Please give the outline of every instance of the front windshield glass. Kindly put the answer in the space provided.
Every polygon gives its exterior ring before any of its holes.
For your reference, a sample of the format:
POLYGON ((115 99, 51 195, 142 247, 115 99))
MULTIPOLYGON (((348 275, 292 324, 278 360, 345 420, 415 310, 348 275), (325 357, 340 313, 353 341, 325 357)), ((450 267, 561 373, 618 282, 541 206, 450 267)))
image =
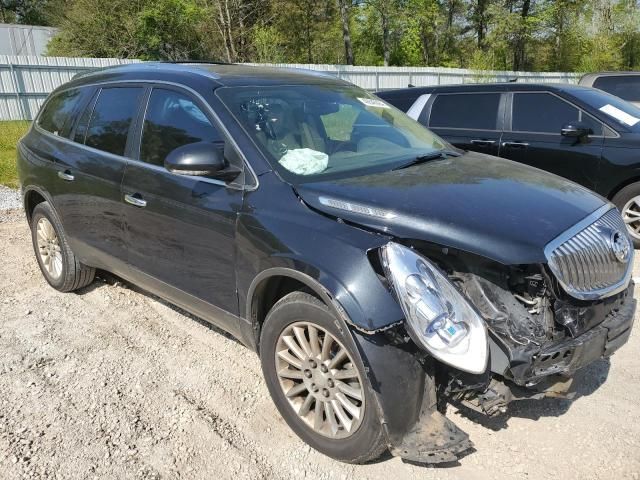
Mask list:
POLYGON ((640 133, 640 108, 620 98, 596 89, 577 89, 570 92, 571 94, 601 112, 608 120, 612 121, 616 124, 620 125, 633 132, 640 133))
POLYGON ((403 113, 356 86, 306 85, 263 87, 225 87, 215 90, 218 96, 278 172, 288 181, 298 183, 353 176, 387 170, 419 157, 436 153, 446 147, 445 142, 403 113))

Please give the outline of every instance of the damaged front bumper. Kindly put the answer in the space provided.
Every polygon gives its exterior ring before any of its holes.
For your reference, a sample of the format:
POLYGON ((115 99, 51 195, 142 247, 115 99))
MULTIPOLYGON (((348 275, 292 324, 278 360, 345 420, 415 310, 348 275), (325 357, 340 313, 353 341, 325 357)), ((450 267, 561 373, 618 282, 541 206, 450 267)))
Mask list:
MULTIPOLYGON (((583 330, 576 335, 540 348, 532 347, 516 349, 507 349, 497 338, 496 345, 502 345, 504 354, 508 357, 508 368, 492 364, 492 371, 501 375, 521 386, 529 386, 550 375, 557 374, 569 375, 600 357, 609 356, 628 340, 633 323, 636 302, 633 296, 634 286, 632 282, 627 289, 611 299, 586 307, 573 307, 573 315, 579 318, 575 321, 584 325, 583 330)), ((570 307, 562 307, 566 311, 570 307)), ((497 353, 492 348, 492 354, 497 353)))
POLYGON ((509 368, 492 378, 490 383, 484 391, 469 391, 459 394, 456 400, 473 409, 489 415, 505 412, 508 402, 525 399, 537 399, 548 397, 572 398, 574 396, 572 375, 578 370, 600 359, 609 357, 629 340, 635 316, 636 301, 633 297, 633 284, 615 299, 613 305, 609 305, 608 312, 604 315, 602 305, 597 306, 591 320, 595 326, 579 335, 542 348, 526 357, 519 355, 517 363, 512 359, 509 368), (605 316, 598 318, 598 314, 605 316))
POLYGON ((452 404, 462 404, 489 416, 504 412, 511 401, 549 397, 572 398, 572 374, 599 359, 608 357, 628 341, 633 324, 636 305, 632 283, 627 290, 605 304, 597 305, 587 314, 590 328, 580 334, 540 348, 513 352, 496 350, 497 344, 491 347, 491 368, 483 375, 462 374, 458 378, 459 390, 445 394, 441 391, 442 379, 437 378, 440 364, 421 350, 399 329, 392 329, 372 335, 354 332, 356 343, 369 368, 368 372, 387 434, 390 451, 406 460, 427 463, 453 462, 474 446, 467 434, 441 413, 440 407, 444 395, 452 404))
POLYGON ((533 359, 532 372, 535 379, 553 374, 570 374, 600 358, 610 356, 624 344, 628 341, 633 326, 636 303, 635 299, 631 298, 618 309, 610 313, 602 323, 577 337, 568 339, 556 345, 553 345, 542 350, 533 359))

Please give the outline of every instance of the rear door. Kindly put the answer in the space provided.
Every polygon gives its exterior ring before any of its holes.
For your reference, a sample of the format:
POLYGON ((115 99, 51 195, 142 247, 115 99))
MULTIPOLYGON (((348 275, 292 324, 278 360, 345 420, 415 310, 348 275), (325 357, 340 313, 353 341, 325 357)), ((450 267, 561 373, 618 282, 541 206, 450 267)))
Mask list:
POLYGON ((538 91, 509 92, 506 123, 501 142, 500 156, 545 170, 570 179, 591 189, 595 189, 597 184, 602 150, 604 127, 602 123, 570 102, 551 92, 538 91), (565 123, 582 121, 592 128, 594 133, 587 138, 583 139, 562 136, 560 132, 565 123))
POLYGON ((107 267, 119 274, 124 267, 127 257, 123 236, 123 215, 121 197, 121 183, 129 150, 130 133, 144 92, 144 86, 128 85, 124 86, 106 86, 96 89, 93 98, 87 104, 72 132, 65 153, 57 158, 58 182, 55 198, 66 232, 70 238, 74 250, 84 262, 91 265, 107 267))
POLYGON ((35 122, 33 133, 28 135, 23 142, 21 152, 31 163, 30 172, 32 178, 26 179, 26 183, 36 183, 50 193, 53 198, 54 208, 61 214, 57 199, 57 192, 66 187, 65 183, 58 177, 60 161, 73 153, 75 147, 69 139, 74 122, 91 93, 89 88, 77 88, 62 91, 54 94, 48 100, 39 114, 35 122))
POLYGON ((425 111, 418 119, 440 136, 459 148, 492 155, 498 155, 502 130, 504 111, 501 92, 471 92, 441 93, 426 104, 425 111))
POLYGON ((123 196, 125 211, 128 258, 137 282, 201 316, 212 320, 228 331, 237 333, 238 302, 236 292, 235 269, 235 232, 236 216, 244 200, 242 186, 205 177, 174 174, 165 169, 164 160, 171 151, 183 145, 198 142, 211 142, 223 151, 228 162, 242 167, 242 162, 234 149, 223 137, 201 101, 188 91, 163 85, 154 87, 150 94, 142 123, 137 160, 129 162, 123 179, 123 196))
POLYGON ((55 205, 60 216, 72 247, 81 260, 90 265, 108 267, 118 273, 126 260, 123 240, 122 207, 120 199, 120 186, 126 163, 129 134, 142 97, 144 87, 126 84, 122 86, 89 87, 86 91, 89 97, 64 143, 64 148, 54 150, 56 171, 55 184, 52 190, 55 205))

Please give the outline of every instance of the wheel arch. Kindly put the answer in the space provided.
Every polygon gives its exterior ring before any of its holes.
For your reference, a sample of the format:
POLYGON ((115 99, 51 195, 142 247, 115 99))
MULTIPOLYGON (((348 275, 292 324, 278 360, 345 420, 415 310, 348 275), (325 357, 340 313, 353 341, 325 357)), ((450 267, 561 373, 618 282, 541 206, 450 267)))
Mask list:
POLYGON ((57 214, 50 194, 43 189, 37 186, 31 185, 23 189, 23 206, 28 222, 30 222, 34 210, 37 205, 44 202, 48 202, 53 210, 57 214))
POLYGON ((301 290, 306 291, 322 301, 336 318, 346 323, 339 328, 345 328, 347 323, 352 323, 344 309, 325 286, 319 281, 306 273, 287 267, 273 267, 262 271, 254 278, 248 290, 245 311, 246 317, 251 323, 256 348, 259 352, 259 341, 261 329, 268 312, 277 301, 293 291, 301 290))
POLYGON ((637 177, 632 177, 622 182, 612 189, 610 193, 606 196, 609 200, 613 200, 613 199, 620 191, 629 186, 637 183, 640 184, 640 176, 635 176, 637 177))

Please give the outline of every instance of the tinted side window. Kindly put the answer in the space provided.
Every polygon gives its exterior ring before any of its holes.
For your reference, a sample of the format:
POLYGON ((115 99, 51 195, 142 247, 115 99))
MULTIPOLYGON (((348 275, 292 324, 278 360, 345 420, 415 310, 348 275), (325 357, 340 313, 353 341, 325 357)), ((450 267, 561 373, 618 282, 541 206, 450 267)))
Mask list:
POLYGON ((75 128, 73 135, 73 141, 84 144, 88 126, 98 93, 96 92, 93 97, 85 107, 75 128))
POLYGON ((575 121, 579 120, 579 110, 556 96, 546 93, 515 93, 513 99, 512 122, 512 131, 548 133, 560 134, 561 129, 563 125, 571 121, 575 121))
POLYGON ((580 111, 580 121, 582 122, 592 129, 594 135, 600 136, 603 135, 603 124, 589 115, 582 111, 580 111))
POLYGON ((118 155, 124 155, 128 132, 133 118, 136 113, 143 89, 139 87, 128 88, 115 87, 113 88, 104 88, 100 92, 93 111, 87 132, 85 144, 104 151, 118 155))
POLYGON ((154 88, 150 97, 144 123, 140 149, 140 160, 149 163, 162 166, 167 155, 174 149, 187 144, 199 142, 207 142, 223 144, 223 139, 202 111, 191 98, 181 93, 171 90, 154 88))
POLYGON ((436 97, 432 106, 429 127, 455 128, 496 130, 497 126, 498 110, 500 98, 500 93, 467 93, 463 94, 441 94, 436 97))
POLYGON ((606 76, 597 78, 594 82, 593 87, 594 87, 619 97, 627 101, 640 102, 640 76, 628 76, 606 76))
POLYGON ((81 90, 79 89, 65 91, 55 95, 49 100, 38 118, 38 125, 42 128, 56 135, 64 137, 68 137, 70 133, 73 123, 72 115, 80 100, 81 96, 81 90))
POLYGON ((404 112, 407 112, 409 109, 420 95, 420 94, 412 92, 404 93, 400 94, 396 93, 390 93, 386 94, 382 92, 377 95, 384 100, 404 112))

